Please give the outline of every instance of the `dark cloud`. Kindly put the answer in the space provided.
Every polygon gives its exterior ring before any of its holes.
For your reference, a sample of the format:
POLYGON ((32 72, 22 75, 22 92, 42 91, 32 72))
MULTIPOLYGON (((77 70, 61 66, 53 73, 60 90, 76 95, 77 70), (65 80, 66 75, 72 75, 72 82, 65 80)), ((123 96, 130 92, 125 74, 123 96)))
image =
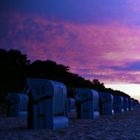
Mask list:
POLYGON ((26 28, 31 28, 31 30, 36 30, 40 29, 41 26, 36 22, 33 20, 31 19, 33 18, 27 18, 23 20, 22 24, 26 26, 26 28))
POLYGON ((9 10, 13 11, 16 10, 26 13, 34 13, 45 17, 48 19, 54 19, 64 20, 72 22, 81 23, 98 23, 102 24, 107 23, 113 20, 115 20, 121 17, 123 18, 124 12, 125 12, 124 8, 125 2, 122 2, 122 0, 113 1, 111 0, 104 0, 100 1, 94 0, 49 0, 25 0, 21 1, 17 0, 1 0, 0 3, 0 7, 1 11, 7 12, 9 10))
POLYGON ((111 79, 111 76, 110 75, 106 75, 96 74, 85 74, 84 77, 89 78, 93 77, 91 78, 94 79, 102 79, 103 81, 103 79, 107 80, 111 79))
POLYGON ((100 66, 100 68, 105 69, 111 69, 115 71, 140 71, 140 61, 136 61, 132 62, 131 63, 129 62, 127 63, 123 66, 100 66))
POLYGON ((5 37, 6 36, 8 32, 7 28, 3 26, 3 27, 0 31, 0 39, 5 37))
POLYGON ((0 39, 1 39, 7 36, 8 32, 10 28, 9 23, 8 23, 4 20, 0 20, 0 39))
POLYGON ((64 35, 66 31, 66 27, 65 29, 64 24, 58 24, 60 23, 57 24, 49 23, 45 25, 41 25, 41 27, 45 32, 50 33, 52 34, 50 35, 60 36, 64 35))

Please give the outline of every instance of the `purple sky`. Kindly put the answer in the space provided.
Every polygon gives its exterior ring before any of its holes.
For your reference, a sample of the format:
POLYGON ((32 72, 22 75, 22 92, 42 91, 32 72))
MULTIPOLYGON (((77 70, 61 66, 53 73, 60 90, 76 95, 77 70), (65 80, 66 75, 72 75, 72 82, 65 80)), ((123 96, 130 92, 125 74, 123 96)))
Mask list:
POLYGON ((25 0, 22 2, 18 0, 0 0, 0 48, 10 49, 12 48, 21 50, 24 54, 25 52, 31 60, 41 59, 43 60, 50 59, 62 64, 70 66, 72 72, 74 72, 88 79, 94 79, 96 78, 105 83, 140 83, 140 7, 140 0, 66 0, 25 0))

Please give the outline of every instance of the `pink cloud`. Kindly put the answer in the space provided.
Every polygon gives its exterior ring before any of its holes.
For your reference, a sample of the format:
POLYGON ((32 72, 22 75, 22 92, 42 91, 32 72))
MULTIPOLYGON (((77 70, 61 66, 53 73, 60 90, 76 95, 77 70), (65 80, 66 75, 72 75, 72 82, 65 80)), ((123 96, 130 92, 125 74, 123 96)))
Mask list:
POLYGON ((119 71, 116 69, 105 68, 101 66, 113 66, 120 67, 124 66, 128 62, 139 61, 140 57, 139 53, 140 49, 139 46, 140 42, 139 38, 140 34, 140 29, 136 27, 129 27, 114 23, 107 25, 81 24, 77 24, 66 22, 67 21, 47 20, 47 19, 32 15, 28 15, 14 13, 10 18, 7 17, 5 22, 8 22, 8 32, 5 37, 0 39, 0 44, 1 48, 10 48, 19 49, 28 55, 31 60, 41 59, 43 60, 50 59, 63 64, 70 66, 71 71, 79 74, 85 77, 90 79, 97 78, 104 82, 140 82, 140 78, 138 78, 139 73, 136 71, 131 72, 129 71, 119 71), (8 39, 10 42, 10 46, 7 47, 7 43, 8 39))

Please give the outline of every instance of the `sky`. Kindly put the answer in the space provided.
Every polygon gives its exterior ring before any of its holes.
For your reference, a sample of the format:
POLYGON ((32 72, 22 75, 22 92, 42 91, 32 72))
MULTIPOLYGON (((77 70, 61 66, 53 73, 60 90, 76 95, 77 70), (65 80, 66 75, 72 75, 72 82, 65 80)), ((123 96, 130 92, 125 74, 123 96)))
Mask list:
POLYGON ((103 1, 95 0, 24 0, 21 1, 17 0, 0 0, 0 48, 8 49, 17 49, 26 54, 31 61, 34 61, 38 59, 44 60, 49 59, 65 65, 70 66, 71 71, 80 75, 87 79, 98 79, 106 85, 112 88, 116 88, 124 92, 128 84, 126 93, 130 94, 140 100, 140 89, 136 90, 140 85, 140 35, 140 0, 101 0, 103 1), (132 87, 135 91, 131 91, 132 87))

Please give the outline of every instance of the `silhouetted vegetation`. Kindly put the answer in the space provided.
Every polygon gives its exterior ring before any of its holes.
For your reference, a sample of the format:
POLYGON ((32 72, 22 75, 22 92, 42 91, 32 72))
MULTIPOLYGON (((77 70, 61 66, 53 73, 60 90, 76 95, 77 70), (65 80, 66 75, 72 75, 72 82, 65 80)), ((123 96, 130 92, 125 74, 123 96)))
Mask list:
POLYGON ((5 96, 6 96, 8 92, 13 92, 15 91, 20 92, 24 87, 26 81, 25 81, 27 73, 27 69, 29 62, 27 59, 27 56, 20 53, 22 52, 16 50, 12 50, 8 51, 1 49, 0 50, 0 99, 3 100, 5 96))
POLYGON ((77 74, 70 72, 70 70, 69 66, 65 66, 61 64, 57 64, 57 63, 50 60, 43 61, 39 60, 37 60, 32 63, 31 64, 26 55, 17 50, 13 50, 7 51, 3 49, 0 49, 0 64, 1 68, 0 75, 0 98, 2 102, 8 92, 22 92, 26 84, 26 79, 27 77, 38 78, 45 78, 62 82, 67 86, 68 90, 68 96, 70 97, 74 97, 73 92, 76 87, 87 88, 92 88, 98 91, 108 92, 119 95, 130 97, 130 96, 123 92, 119 91, 108 88, 105 88, 104 84, 99 81, 98 79, 94 79, 93 81, 87 80, 77 74))
POLYGON ((28 77, 30 77, 45 78, 50 79, 58 81, 65 83, 68 87, 92 87, 92 83, 90 81, 86 80, 77 74, 72 73, 68 70, 70 70, 68 66, 66 66, 58 64, 55 62, 49 60, 45 61, 38 60, 36 61, 31 64, 30 64, 28 72, 28 77))

